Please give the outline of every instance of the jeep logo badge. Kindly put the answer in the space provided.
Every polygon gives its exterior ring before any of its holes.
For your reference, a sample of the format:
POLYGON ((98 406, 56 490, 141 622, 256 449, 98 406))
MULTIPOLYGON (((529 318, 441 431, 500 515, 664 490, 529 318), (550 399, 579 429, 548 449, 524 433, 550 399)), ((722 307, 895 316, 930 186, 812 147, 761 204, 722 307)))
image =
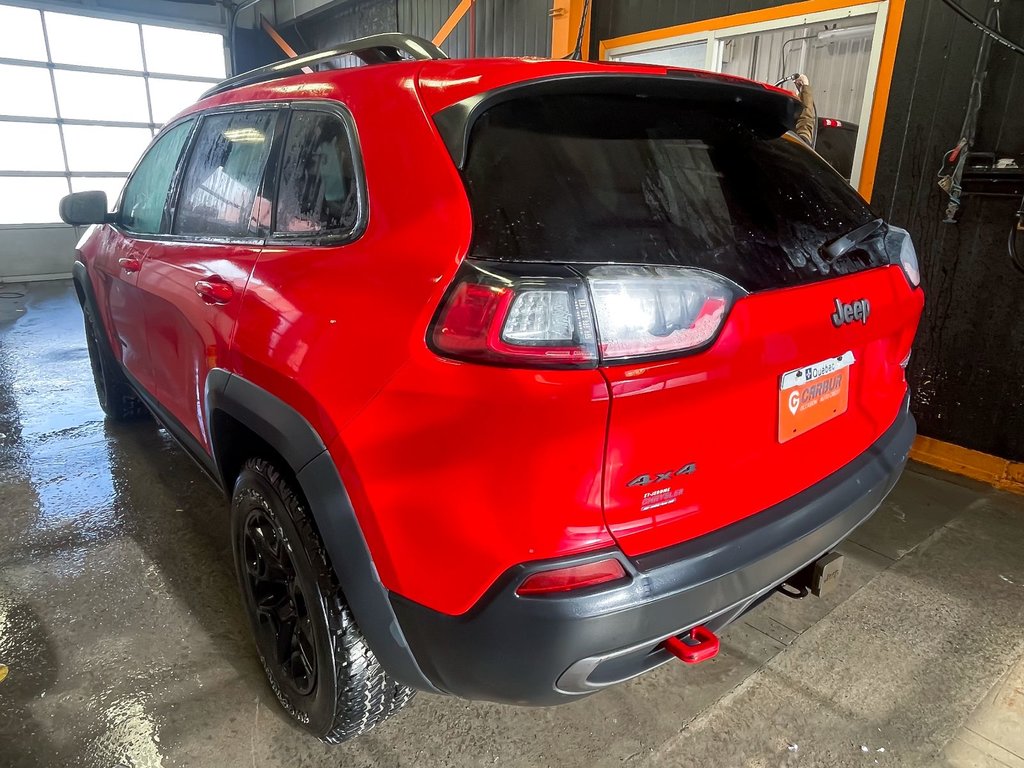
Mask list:
POLYGON ((866 299, 860 299, 848 304, 843 303, 839 299, 835 299, 835 311, 831 316, 831 320, 834 326, 838 328, 844 325, 858 321, 865 325, 870 314, 870 302, 866 299))

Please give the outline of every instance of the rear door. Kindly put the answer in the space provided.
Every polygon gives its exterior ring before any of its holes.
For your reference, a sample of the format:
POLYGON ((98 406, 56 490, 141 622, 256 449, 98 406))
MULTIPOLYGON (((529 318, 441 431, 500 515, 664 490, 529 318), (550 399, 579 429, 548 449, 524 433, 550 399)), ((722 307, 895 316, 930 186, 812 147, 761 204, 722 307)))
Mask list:
POLYGON ((605 521, 627 555, 640 554, 692 538, 760 511, 820 481, 864 451, 893 423, 907 391, 901 364, 908 354, 923 300, 891 259, 892 245, 886 227, 871 228, 874 216, 850 185, 796 138, 764 123, 739 97, 719 107, 694 99, 622 94, 525 97, 494 107, 475 123, 465 173, 474 211, 474 255, 491 260, 566 262, 588 277, 605 377, 611 396, 604 482, 605 521), (841 254, 824 246, 865 225, 874 234, 841 254), (704 275, 718 276, 706 285, 731 284, 731 298, 703 293, 704 275))
POLYGON ((114 224, 104 229, 94 263, 98 280, 97 291, 100 305, 108 314, 105 324, 112 332, 112 348, 124 366, 143 389, 152 394, 156 392, 146 334, 144 300, 138 284, 149 254, 167 228, 166 209, 175 171, 195 121, 188 119, 166 129, 145 154, 126 185, 114 224))
POLYGON ((230 367, 231 346, 243 293, 262 248, 270 216, 268 168, 282 109, 238 107, 204 114, 190 146, 178 186, 170 236, 151 248, 139 286, 146 297, 146 320, 153 371, 161 406, 203 449, 210 450, 203 406, 206 379, 211 367, 230 367))

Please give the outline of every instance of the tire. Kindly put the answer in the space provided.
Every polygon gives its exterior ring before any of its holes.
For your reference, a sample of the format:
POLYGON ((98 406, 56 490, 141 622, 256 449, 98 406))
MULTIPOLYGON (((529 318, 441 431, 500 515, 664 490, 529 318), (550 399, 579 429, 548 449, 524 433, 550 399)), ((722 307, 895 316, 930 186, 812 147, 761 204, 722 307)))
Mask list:
POLYGON ((87 346, 95 385, 100 406, 108 418, 117 421, 131 421, 149 416, 148 409, 138 397, 122 370, 99 335, 100 330, 88 302, 83 302, 83 309, 87 346))
POLYGON ((270 463, 261 459, 249 459, 235 482, 232 500, 231 532, 235 564, 243 601, 255 639, 258 656, 273 691, 284 710, 303 727, 326 743, 339 743, 365 733, 400 710, 411 699, 414 690, 391 680, 367 645, 348 608, 320 538, 305 505, 288 480, 270 463))

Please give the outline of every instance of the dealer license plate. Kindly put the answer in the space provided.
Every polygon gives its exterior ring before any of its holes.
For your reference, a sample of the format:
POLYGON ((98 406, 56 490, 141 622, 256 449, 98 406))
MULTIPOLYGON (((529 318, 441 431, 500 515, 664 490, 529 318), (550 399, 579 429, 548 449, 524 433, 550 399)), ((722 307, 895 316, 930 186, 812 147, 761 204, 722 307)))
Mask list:
POLYGON ((848 408, 850 369, 855 360, 851 350, 838 357, 829 358, 821 362, 784 373, 780 379, 779 406, 779 442, 784 443, 844 413, 848 408))

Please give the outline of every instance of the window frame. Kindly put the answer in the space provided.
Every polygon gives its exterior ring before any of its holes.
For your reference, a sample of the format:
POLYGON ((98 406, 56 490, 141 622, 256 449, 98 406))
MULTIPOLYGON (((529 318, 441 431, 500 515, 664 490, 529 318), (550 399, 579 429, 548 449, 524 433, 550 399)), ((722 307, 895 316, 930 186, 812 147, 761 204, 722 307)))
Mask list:
POLYGON ((170 225, 167 218, 170 201, 176 193, 176 186, 179 174, 200 121, 195 114, 188 114, 163 126, 139 159, 125 180, 118 198, 113 203, 111 226, 134 239, 161 239, 170 225), (171 179, 161 219, 160 231, 155 233, 143 233, 132 229, 123 222, 122 217, 125 193, 146 159, 159 141, 170 131, 188 121, 193 123, 180 151, 171 179))
POLYGON ((128 176, 117 203, 111 226, 133 239, 164 242, 192 242, 208 244, 221 244, 326 247, 345 245, 359 240, 365 233, 369 217, 368 191, 361 147, 354 119, 349 109, 342 102, 327 100, 274 101, 273 100, 225 104, 186 114, 164 126, 128 176), (177 213, 183 178, 191 158, 201 126, 208 116, 248 111, 278 111, 271 149, 259 189, 261 196, 271 202, 271 227, 258 230, 246 237, 232 237, 172 234, 173 224, 177 213), (307 233, 280 233, 275 231, 279 188, 284 150, 293 111, 319 111, 333 114, 341 120, 346 129, 350 144, 357 194, 357 217, 353 228, 346 232, 323 235, 307 233), (186 120, 195 120, 177 164, 164 212, 160 233, 135 233, 125 227, 120 218, 123 193, 151 148, 163 134, 186 120))
POLYGON ((366 178, 360 141, 355 121, 351 112, 342 102, 330 100, 302 100, 287 103, 288 116, 281 134, 271 186, 268 190, 272 195, 271 225, 266 240, 267 245, 285 246, 292 245, 328 247, 345 245, 359 240, 365 232, 369 216, 369 205, 366 178), (351 228, 343 232, 315 233, 300 232, 292 233, 277 230, 277 217, 284 151, 290 132, 292 115, 296 112, 324 112, 339 119, 346 132, 350 149, 357 197, 356 206, 356 220, 351 228))
POLYGON ((705 70, 719 72, 722 65, 723 38, 857 16, 875 14, 872 48, 865 83, 865 92, 859 118, 859 128, 850 183, 870 202, 888 99, 888 92, 904 10, 905 0, 822 0, 821 7, 808 11, 809 2, 792 2, 755 11, 717 16, 703 21, 628 35, 599 41, 599 60, 604 61, 620 61, 631 53, 651 51, 699 41, 707 41, 705 70))
POLYGON ((257 111, 276 113, 270 151, 257 190, 257 195, 269 200, 272 207, 271 216, 276 205, 276 188, 272 176, 276 171, 282 136, 282 126, 287 124, 287 103, 269 101, 226 104, 195 113, 198 118, 175 172, 165 214, 165 225, 161 227, 167 231, 158 238, 170 242, 195 242, 217 244, 266 244, 268 231, 249 229, 249 236, 232 236, 175 234, 173 230, 177 217, 183 180, 194 150, 200 132, 208 117, 257 111))
MULTIPOLYGON (((85 126, 145 129, 152 139, 162 131, 162 125, 154 120, 149 84, 151 78, 213 85, 221 81, 223 77, 180 74, 149 70, 142 27, 150 26, 220 35, 225 51, 225 72, 229 72, 227 65, 227 42, 223 30, 216 25, 169 19, 149 14, 133 14, 127 19, 121 14, 96 8, 77 8, 61 7, 51 2, 40 2, 25 6, 23 0, 0 0, 0 4, 24 9, 37 13, 46 53, 45 60, 0 56, 0 64, 33 68, 48 73, 50 91, 54 101, 55 115, 45 117, 18 115, 9 110, 0 109, 0 122, 18 122, 57 125, 62 159, 61 169, 45 171, 15 171, 0 167, 0 176, 7 178, 62 178, 69 194, 73 191, 73 180, 77 178, 117 179, 122 181, 122 191, 134 172, 134 167, 128 174, 123 170, 74 170, 68 160, 67 144, 64 132, 65 126, 85 126), (84 65, 55 62, 49 38, 46 16, 47 12, 97 19, 126 22, 138 28, 142 69, 127 69, 95 65, 84 65), (139 121, 71 118, 62 116, 55 77, 56 72, 74 72, 104 75, 120 75, 140 78, 145 85, 148 119, 139 121)), ((0 224, 0 229, 62 227, 54 209, 54 218, 17 224, 0 224)))

